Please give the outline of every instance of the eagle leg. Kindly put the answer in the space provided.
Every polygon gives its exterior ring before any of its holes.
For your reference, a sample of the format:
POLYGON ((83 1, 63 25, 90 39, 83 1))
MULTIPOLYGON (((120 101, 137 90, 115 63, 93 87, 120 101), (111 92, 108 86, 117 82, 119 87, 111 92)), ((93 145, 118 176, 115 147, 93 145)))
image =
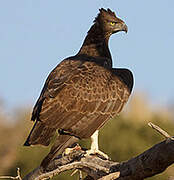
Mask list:
POLYGON ((87 156, 91 154, 96 154, 100 155, 106 159, 109 159, 108 155, 99 150, 98 143, 98 134, 99 130, 96 130, 92 136, 91 135, 91 139, 92 143, 91 141, 91 146, 90 150, 87 150, 85 156, 87 156))

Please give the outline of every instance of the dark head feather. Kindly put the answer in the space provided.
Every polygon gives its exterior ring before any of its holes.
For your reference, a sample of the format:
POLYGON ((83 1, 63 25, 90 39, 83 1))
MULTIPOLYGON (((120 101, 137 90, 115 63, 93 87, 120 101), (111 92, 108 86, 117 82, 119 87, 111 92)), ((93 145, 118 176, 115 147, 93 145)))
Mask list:
POLYGON ((124 22, 124 21, 117 17, 115 13, 115 12, 112 11, 108 8, 107 10, 103 8, 99 9, 99 12, 97 16, 94 21, 94 25, 97 27, 99 27, 103 30, 104 34, 108 34, 110 35, 117 32, 122 31, 128 32, 127 31, 127 27, 124 22))
POLYGON ((114 12, 109 9, 109 7, 106 11, 104 8, 99 9, 99 11, 100 11, 94 21, 95 22, 99 22, 105 19, 105 20, 110 19, 116 19, 117 18, 114 12))

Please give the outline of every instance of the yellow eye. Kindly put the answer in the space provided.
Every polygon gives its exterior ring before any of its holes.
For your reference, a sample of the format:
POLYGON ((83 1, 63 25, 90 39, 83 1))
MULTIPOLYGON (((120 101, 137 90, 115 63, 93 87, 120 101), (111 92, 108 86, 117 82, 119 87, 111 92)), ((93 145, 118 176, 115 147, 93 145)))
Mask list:
POLYGON ((110 23, 113 27, 116 23, 114 22, 110 22, 110 23))

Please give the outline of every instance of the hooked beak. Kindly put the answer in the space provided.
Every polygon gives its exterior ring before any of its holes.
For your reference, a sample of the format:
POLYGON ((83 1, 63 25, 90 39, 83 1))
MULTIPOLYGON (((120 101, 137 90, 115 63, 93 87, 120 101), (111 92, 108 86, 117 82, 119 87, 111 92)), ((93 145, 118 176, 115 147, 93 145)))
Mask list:
POLYGON ((122 21, 121 23, 117 24, 117 26, 114 32, 113 33, 113 34, 118 32, 123 31, 127 33, 128 32, 128 28, 126 24, 122 21))
POLYGON ((126 24, 124 22, 122 25, 122 31, 126 32, 127 33, 128 32, 128 28, 126 24))

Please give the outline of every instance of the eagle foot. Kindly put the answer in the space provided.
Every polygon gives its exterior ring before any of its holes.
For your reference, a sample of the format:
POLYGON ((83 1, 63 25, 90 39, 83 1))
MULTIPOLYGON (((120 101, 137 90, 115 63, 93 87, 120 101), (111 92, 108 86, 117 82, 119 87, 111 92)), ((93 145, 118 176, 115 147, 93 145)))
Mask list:
POLYGON ((109 158, 109 156, 103 152, 97 149, 89 149, 91 150, 87 150, 85 155, 84 156, 94 155, 98 155, 102 158, 106 159, 107 161, 109 158))
POLYGON ((94 154, 99 155, 99 157, 103 158, 108 160, 109 159, 108 155, 99 150, 98 143, 98 134, 99 130, 96 130, 91 137, 91 142, 92 140, 91 145, 91 146, 90 150, 87 150, 85 156, 90 156, 88 155, 94 154))

